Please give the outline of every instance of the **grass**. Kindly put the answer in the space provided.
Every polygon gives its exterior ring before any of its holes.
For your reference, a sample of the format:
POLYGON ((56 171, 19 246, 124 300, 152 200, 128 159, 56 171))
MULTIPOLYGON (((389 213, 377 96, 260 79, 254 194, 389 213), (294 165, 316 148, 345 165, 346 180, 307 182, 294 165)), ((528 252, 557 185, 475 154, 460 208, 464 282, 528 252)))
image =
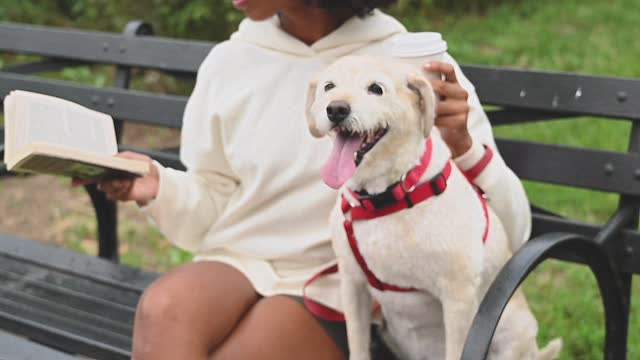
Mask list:
MULTIPOLYGON (((460 14, 428 13, 422 10, 408 11, 401 18, 411 31, 440 31, 448 42, 450 52, 459 62, 629 77, 640 77, 640 68, 637 64, 640 44, 637 40, 637 16, 640 12, 640 3, 636 0, 539 0, 535 1, 512 1, 508 4, 493 7, 483 14, 468 15, 460 14)), ((602 359, 603 327, 603 313, 593 275, 581 266, 552 261, 545 263, 534 272, 524 285, 530 304, 540 323, 540 343, 544 344, 555 337, 561 336, 565 344, 561 359, 602 359)), ((627 124, 592 118, 495 128, 496 136, 615 150, 626 150, 629 128, 627 124)), ((527 182, 525 186, 531 201, 570 217, 594 223, 603 223, 615 208, 618 197, 609 194, 527 182)), ((121 216, 119 229, 122 259, 127 264, 160 270, 165 270, 191 259, 190 255, 169 245, 151 225, 143 225, 121 216)), ((93 253, 95 249, 95 227, 88 216, 66 231, 66 245, 80 251, 93 253)), ((630 331, 628 359, 640 358, 640 333, 630 331)), ((105 80, 83 69, 62 76, 94 83, 101 83, 105 80)), ((637 282, 633 288, 632 313, 640 313, 640 286, 637 282)), ((640 328, 639 316, 632 316, 630 329, 640 328)))

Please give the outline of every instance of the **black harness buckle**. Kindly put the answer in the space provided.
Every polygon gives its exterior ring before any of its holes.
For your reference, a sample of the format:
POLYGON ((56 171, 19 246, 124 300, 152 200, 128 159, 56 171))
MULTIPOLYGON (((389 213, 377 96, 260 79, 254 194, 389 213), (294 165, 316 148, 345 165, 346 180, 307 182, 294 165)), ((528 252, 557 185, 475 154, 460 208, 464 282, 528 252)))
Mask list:
POLYGON ((398 183, 395 183, 390 186, 382 193, 372 195, 367 193, 366 191, 361 192, 357 192, 360 202, 362 203, 366 200, 370 201, 370 202, 375 209, 381 209, 392 205, 397 202, 397 201, 393 194, 392 189, 398 185, 398 183))
POLYGON ((441 172, 435 176, 431 181, 430 179, 430 184, 433 192, 436 196, 441 194, 445 191, 446 187, 446 180, 443 173, 441 172))

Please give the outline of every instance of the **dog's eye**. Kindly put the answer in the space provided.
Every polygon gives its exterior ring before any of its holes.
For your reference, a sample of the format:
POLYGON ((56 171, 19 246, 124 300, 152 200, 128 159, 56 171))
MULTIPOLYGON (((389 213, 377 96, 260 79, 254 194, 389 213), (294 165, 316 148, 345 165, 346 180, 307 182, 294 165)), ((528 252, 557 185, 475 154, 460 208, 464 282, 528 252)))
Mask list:
POLYGON ((384 92, 382 87, 377 83, 374 83, 368 86, 368 92, 377 95, 383 95, 384 92))
POLYGON ((326 92, 334 88, 335 88, 335 84, 331 82, 327 82, 324 86, 324 91, 326 92))

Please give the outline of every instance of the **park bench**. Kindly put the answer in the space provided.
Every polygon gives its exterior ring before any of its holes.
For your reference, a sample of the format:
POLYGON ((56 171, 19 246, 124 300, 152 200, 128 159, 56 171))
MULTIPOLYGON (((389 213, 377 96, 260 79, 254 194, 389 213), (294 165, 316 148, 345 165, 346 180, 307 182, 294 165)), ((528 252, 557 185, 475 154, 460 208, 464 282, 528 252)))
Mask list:
MULTIPOLYGON (((606 224, 594 225, 563 217, 533 205, 533 237, 504 267, 482 303, 467 340, 463 360, 484 358, 500 314, 514 290, 538 264, 550 258, 583 264, 592 270, 597 280, 604 306, 606 334, 603 344, 606 359, 625 359, 626 352, 631 276, 640 272, 640 235, 637 230, 640 189, 640 100, 640 80, 476 66, 463 66, 464 71, 476 87, 483 104, 494 106, 488 113, 494 125, 576 118, 586 115, 631 122, 628 152, 618 152, 506 139, 497 139, 501 153, 511 168, 523 179, 620 194, 619 206, 606 224)), ((132 324, 136 303, 143 290, 159 274, 118 264, 117 207, 89 185, 87 189, 95 208, 99 243, 98 257, 88 256, 9 234, 0 234, 0 357, 16 358, 71 359, 78 355, 99 359, 127 359, 130 355, 132 324)), ((199 65, 214 43, 153 37, 150 25, 132 21, 121 34, 62 29, 0 22, 0 53, 34 55, 26 63, 0 69, 0 97, 15 89, 31 90, 58 96, 113 115, 119 138, 125 121, 169 128, 179 128, 186 97, 128 89, 133 69, 158 71, 192 83, 199 65), (36 74, 87 64, 106 64, 116 67, 114 84, 102 88, 41 77, 36 74)), ((132 149, 147 154, 167 166, 182 169, 176 148, 170 149, 132 149)))

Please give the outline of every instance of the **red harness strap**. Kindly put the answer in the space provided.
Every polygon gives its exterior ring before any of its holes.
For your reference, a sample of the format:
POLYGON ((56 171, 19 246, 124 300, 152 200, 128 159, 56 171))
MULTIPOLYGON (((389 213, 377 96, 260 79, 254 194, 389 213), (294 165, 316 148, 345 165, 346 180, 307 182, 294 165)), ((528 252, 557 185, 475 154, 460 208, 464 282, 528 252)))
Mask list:
POLYGON ((378 279, 369 268, 360 251, 355 236, 353 229, 353 221, 364 220, 385 216, 411 207, 427 199, 432 196, 442 193, 446 188, 446 182, 451 172, 451 165, 448 161, 443 171, 433 179, 418 186, 411 192, 405 193, 403 197, 403 201, 399 201, 389 206, 379 209, 368 209, 363 206, 352 206, 343 194, 342 199, 342 212, 346 215, 351 213, 351 220, 344 220, 344 226, 350 247, 357 262, 365 274, 370 285, 375 288, 381 291, 398 291, 402 292, 415 291, 415 288, 404 288, 385 283, 378 279))
POLYGON ((332 321, 346 321, 343 313, 316 302, 312 300, 306 296, 306 290, 307 286, 314 282, 319 278, 323 276, 338 272, 338 265, 336 264, 329 267, 315 275, 311 278, 304 284, 303 291, 303 301, 308 310, 313 314, 325 320, 332 321))
POLYGON ((484 196, 484 193, 481 188, 475 185, 475 180, 485 169, 488 165, 492 159, 494 155, 492 149, 484 144, 485 153, 477 163, 469 169, 463 172, 464 175, 467 179, 476 189, 478 193, 482 205, 485 218, 486 224, 483 236, 483 243, 485 243, 488 235, 490 221, 487 202, 484 196))
POLYGON ((475 180, 484 170, 490 162, 494 155, 492 149, 484 144, 485 153, 477 163, 469 169, 463 172, 465 176, 471 184, 475 184, 475 180))

